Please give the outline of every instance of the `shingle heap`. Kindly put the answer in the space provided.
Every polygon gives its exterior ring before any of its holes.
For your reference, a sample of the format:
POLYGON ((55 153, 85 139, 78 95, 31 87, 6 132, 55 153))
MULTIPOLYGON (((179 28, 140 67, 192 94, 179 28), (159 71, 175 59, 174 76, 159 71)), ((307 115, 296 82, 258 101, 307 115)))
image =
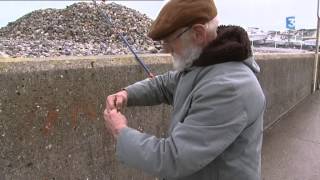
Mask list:
POLYGON ((111 18, 115 27, 114 29, 109 27, 103 18, 98 12, 92 3, 80 2, 67 7, 64 9, 51 9, 37 10, 25 15, 14 22, 9 23, 7 26, 0 29, 0 53, 13 57, 36 57, 69 56, 108 55, 114 55, 129 54, 130 52, 120 39, 117 34, 122 33, 137 53, 157 53, 161 48, 160 44, 147 37, 147 33, 153 21, 144 14, 142 14, 137 11, 115 3, 105 4, 104 3, 98 4, 103 11, 111 18), (118 31, 114 34, 113 30, 118 31))

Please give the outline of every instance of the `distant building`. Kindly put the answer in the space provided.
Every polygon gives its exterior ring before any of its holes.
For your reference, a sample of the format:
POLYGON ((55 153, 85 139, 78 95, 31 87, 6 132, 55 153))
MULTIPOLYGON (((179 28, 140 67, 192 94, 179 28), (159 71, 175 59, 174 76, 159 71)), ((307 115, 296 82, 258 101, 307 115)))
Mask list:
POLYGON ((248 27, 247 30, 250 41, 251 41, 253 46, 270 47, 276 47, 274 48, 283 47, 287 48, 304 49, 313 50, 316 46, 316 34, 317 30, 315 29, 303 29, 297 30, 275 31, 271 31, 265 32, 259 28, 255 27, 248 27))
POLYGON ((264 44, 266 39, 267 39, 268 35, 268 34, 259 28, 255 27, 249 27, 246 29, 250 40, 252 43, 253 44, 264 44))
POLYGON ((318 29, 303 29, 299 30, 301 34, 303 41, 303 45, 308 49, 315 49, 316 47, 317 30, 318 29))
POLYGON ((316 35, 317 29, 301 29, 297 31, 302 37, 303 39, 303 41, 312 39, 316 39, 316 35))

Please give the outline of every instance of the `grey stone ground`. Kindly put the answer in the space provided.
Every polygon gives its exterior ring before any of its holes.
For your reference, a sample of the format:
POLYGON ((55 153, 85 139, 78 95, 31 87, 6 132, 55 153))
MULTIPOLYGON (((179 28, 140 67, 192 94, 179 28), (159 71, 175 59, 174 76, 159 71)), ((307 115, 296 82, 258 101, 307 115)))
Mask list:
POLYGON ((274 125, 265 132, 265 136, 263 146, 262 168, 263 180, 320 180, 320 92, 317 92, 306 99, 285 116, 278 123, 274 125))

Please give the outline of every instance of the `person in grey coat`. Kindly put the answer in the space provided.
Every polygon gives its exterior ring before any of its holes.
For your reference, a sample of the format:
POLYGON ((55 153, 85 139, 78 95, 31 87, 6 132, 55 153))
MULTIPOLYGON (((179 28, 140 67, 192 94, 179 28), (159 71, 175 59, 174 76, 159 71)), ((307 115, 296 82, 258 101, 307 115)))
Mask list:
POLYGON ((265 97, 255 74, 259 72, 259 67, 256 63, 252 54, 249 38, 245 30, 237 26, 218 26, 217 13, 213 0, 171 0, 163 8, 151 28, 149 35, 153 40, 163 40, 165 50, 173 55, 173 65, 175 70, 134 84, 115 94, 108 96, 104 113, 105 123, 116 139, 116 154, 120 162, 130 167, 137 168, 162 179, 172 180, 259 180, 261 176, 261 150, 263 134, 263 116, 265 109, 265 97), (167 138, 159 138, 128 127, 126 118, 120 111, 125 106, 149 106, 161 104, 165 103, 173 106, 170 126, 167 138))

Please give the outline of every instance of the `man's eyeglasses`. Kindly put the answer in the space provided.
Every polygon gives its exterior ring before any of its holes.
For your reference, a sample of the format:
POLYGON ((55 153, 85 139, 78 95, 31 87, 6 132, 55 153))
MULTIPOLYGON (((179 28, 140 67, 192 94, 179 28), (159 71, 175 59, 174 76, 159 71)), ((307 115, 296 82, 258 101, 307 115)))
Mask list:
POLYGON ((171 40, 165 42, 163 41, 161 42, 163 46, 163 50, 166 52, 170 52, 171 48, 169 44, 172 42, 173 42, 179 38, 185 33, 191 29, 193 27, 191 26, 188 27, 183 31, 176 36, 176 37, 171 40))
POLYGON ((189 28, 188 26, 185 30, 178 34, 175 38, 171 40, 171 42, 174 41, 179 38, 185 33, 193 27, 191 25, 189 28))

